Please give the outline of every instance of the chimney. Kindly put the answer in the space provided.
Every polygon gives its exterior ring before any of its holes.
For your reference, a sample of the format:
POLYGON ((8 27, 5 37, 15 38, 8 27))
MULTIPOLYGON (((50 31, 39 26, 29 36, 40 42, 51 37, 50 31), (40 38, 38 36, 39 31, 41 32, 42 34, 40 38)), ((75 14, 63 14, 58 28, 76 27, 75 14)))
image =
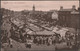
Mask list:
POLYGON ((78 10, 80 14, 80 0, 79 2, 79 7, 78 10))
POLYGON ((60 10, 63 10, 63 6, 60 6, 60 10))
POLYGON ((72 7, 72 10, 75 10, 76 8, 76 6, 74 4, 72 7))
POLYGON ((78 9, 80 12, 80 7, 78 9))
POLYGON ((78 9, 80 15, 80 6, 78 9))

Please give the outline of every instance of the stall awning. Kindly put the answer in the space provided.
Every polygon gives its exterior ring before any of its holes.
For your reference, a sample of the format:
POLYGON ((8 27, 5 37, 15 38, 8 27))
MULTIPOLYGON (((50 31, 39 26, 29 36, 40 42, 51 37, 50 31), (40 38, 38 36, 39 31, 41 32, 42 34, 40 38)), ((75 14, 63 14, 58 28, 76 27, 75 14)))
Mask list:
POLYGON ((53 30, 53 32, 54 32, 61 35, 61 37, 64 37, 66 32, 69 30, 66 28, 61 28, 60 30, 56 29, 53 30))
POLYGON ((45 31, 41 31, 35 33, 38 35, 54 35, 55 33, 51 31, 43 30, 45 31))
POLYGON ((32 35, 36 35, 36 33, 32 31, 28 31, 27 34, 32 35))

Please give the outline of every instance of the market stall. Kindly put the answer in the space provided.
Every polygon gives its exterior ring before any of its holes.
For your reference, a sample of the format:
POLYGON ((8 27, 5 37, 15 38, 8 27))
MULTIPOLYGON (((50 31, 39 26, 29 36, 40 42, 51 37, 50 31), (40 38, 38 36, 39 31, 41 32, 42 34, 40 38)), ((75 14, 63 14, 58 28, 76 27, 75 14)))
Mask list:
POLYGON ((40 31, 36 32, 36 36, 37 35, 49 36, 56 34, 55 33, 51 31, 43 30, 45 31, 40 31))

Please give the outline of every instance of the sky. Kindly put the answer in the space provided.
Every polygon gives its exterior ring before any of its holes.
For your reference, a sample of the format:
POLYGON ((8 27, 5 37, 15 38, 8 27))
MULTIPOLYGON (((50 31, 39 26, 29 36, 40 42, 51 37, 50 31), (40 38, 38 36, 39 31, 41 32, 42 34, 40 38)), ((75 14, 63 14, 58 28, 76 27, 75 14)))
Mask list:
POLYGON ((61 5, 62 6, 64 7, 62 8, 72 8, 73 5, 75 5, 77 9, 79 6, 79 1, 1 1, 1 8, 4 8, 16 11, 27 10, 32 10, 33 5, 35 5, 35 10, 44 11, 55 10, 59 10, 61 5))

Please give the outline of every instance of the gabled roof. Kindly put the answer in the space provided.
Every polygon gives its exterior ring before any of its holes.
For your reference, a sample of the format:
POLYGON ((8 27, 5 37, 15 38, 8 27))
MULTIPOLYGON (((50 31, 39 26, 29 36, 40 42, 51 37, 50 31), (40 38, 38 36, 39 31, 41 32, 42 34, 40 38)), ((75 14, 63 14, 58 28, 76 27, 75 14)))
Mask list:
POLYGON ((56 33, 49 31, 46 30, 42 31, 36 32, 37 35, 52 35, 56 33))
POLYGON ((40 28, 32 26, 28 27, 35 31, 40 31, 40 28))

